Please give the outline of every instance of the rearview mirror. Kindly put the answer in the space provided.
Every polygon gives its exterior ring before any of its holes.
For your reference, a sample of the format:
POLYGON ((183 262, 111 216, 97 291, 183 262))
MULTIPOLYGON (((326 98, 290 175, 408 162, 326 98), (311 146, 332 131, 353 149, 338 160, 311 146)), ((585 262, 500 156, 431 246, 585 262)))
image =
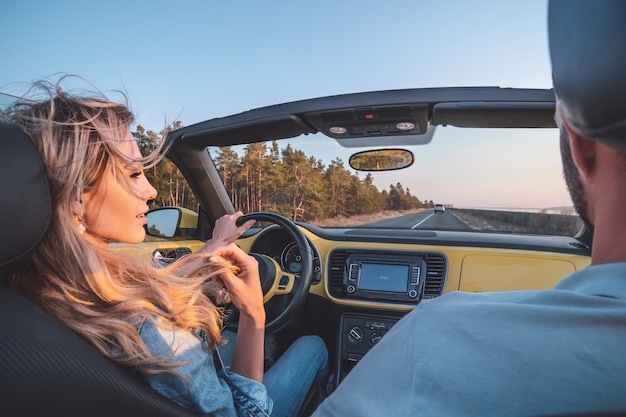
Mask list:
POLYGON ((383 149, 381 150, 373 150, 363 151, 352 155, 349 160, 349 164, 353 169, 361 171, 384 171, 402 169, 411 166, 414 161, 414 156, 412 152, 404 149, 383 149))

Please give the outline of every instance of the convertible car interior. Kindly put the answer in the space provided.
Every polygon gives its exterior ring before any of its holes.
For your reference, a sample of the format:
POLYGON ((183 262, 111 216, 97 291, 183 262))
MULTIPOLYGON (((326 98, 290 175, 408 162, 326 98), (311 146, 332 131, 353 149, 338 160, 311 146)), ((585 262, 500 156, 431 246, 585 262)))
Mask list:
MULTIPOLYGON (((328 226, 310 209, 275 213, 271 204, 247 206, 224 180, 224 165, 218 157, 226 150, 244 151, 253 144, 272 144, 290 150, 301 144, 316 156, 308 159, 310 166, 317 166, 321 151, 335 145, 355 171, 388 176, 379 181, 395 184, 401 173, 412 172, 401 181, 435 182, 435 188, 422 192, 412 186, 411 192, 424 193, 443 188, 451 169, 441 148, 448 130, 462 137, 455 149, 466 157, 452 164, 468 163, 467 180, 484 166, 470 159, 490 148, 499 159, 517 151, 508 148, 521 130, 537 141, 548 140, 551 147, 558 148, 558 131, 554 122, 555 99, 553 90, 486 87, 453 87, 369 92, 317 98, 263 107, 186 126, 169 132, 166 139, 167 157, 181 172, 197 200, 193 207, 162 206, 149 213, 146 242, 138 245, 111 244, 112 249, 169 262, 199 249, 210 236, 217 218, 241 210, 258 222, 235 243, 258 259, 268 320, 265 332, 275 335, 281 349, 302 334, 319 334, 327 344, 331 371, 327 392, 332 391, 368 351, 407 313, 422 301, 456 291, 502 291, 550 288, 565 275, 590 265, 591 239, 576 216, 563 210, 555 214, 548 212, 517 216, 520 224, 505 227, 504 213, 489 219, 490 210, 465 210, 434 195, 438 210, 427 194, 418 209, 405 210, 387 218, 328 226), (567 222, 569 228, 547 233, 547 221, 567 222), (526 227, 539 221, 544 229, 529 233, 526 227), (480 130, 478 140, 465 132, 480 130), (424 169, 435 161, 437 169, 424 169), (436 154, 425 154, 430 147, 436 154)), ((1 415, 34 415, 56 410, 58 415, 188 416, 193 414, 165 399, 108 360, 49 315, 7 287, 0 284, 1 384, 4 401, 0 406, 1 415)), ((27 136, 10 125, 2 125, 0 132, 5 149, 0 155, 2 228, 0 267, 16 261, 33 247, 45 233, 50 217, 49 193, 42 165, 27 136)), ((468 193, 485 185, 463 183, 460 176, 456 187, 468 193)), ((305 189, 307 178, 305 174, 288 199, 305 189)), ((288 188, 276 185, 271 195, 287 195, 288 188)), ((486 176, 492 179, 503 174, 493 171, 486 176)), ((523 173, 510 181, 523 183, 523 173)), ((532 171, 532 160, 522 164, 532 171)), ((497 194, 506 190, 492 189, 489 194, 497 194)), ((307 194, 303 204, 316 197, 307 194)), ((229 325, 236 326, 236 316, 229 325)))

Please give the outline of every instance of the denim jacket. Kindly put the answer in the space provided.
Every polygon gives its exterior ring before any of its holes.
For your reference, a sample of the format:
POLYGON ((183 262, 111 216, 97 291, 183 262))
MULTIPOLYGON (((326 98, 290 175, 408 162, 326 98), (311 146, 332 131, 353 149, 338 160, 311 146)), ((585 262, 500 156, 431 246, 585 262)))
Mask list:
POLYGON ((168 363, 181 362, 181 365, 171 369, 184 377, 188 384, 179 377, 170 373, 148 374, 141 373, 140 377, 147 381, 153 389, 175 402, 198 413, 228 417, 248 417, 252 416, 265 417, 269 416, 273 405, 263 384, 232 372, 222 362, 219 353, 210 349, 203 333, 194 333, 176 328, 171 324, 161 321, 156 325, 150 320, 144 320, 138 328, 139 334, 154 356, 166 358, 168 363))

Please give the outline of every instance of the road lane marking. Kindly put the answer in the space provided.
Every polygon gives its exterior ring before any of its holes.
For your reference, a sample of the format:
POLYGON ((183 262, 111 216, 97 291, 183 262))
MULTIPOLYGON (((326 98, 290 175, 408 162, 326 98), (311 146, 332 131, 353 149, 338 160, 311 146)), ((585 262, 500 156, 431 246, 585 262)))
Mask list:
POLYGON ((418 223, 411 227, 411 229, 415 229, 416 228, 427 220, 436 213, 432 213, 424 219, 418 223))

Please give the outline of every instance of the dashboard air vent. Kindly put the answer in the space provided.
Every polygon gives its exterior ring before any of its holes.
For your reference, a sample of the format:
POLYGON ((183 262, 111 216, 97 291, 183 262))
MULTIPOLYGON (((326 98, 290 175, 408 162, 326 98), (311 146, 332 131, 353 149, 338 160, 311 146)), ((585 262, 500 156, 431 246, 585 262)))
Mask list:
POLYGON ((329 290, 330 294, 337 297, 341 297, 345 296, 345 291, 343 283, 343 276, 346 260, 348 256, 348 252, 344 250, 333 251, 330 257, 329 266, 329 290))
POLYGON ((427 267, 426 277, 423 295, 424 294, 423 298, 426 299, 434 298, 440 296, 443 292, 447 266, 446 261, 443 255, 430 253, 425 256, 427 267))

